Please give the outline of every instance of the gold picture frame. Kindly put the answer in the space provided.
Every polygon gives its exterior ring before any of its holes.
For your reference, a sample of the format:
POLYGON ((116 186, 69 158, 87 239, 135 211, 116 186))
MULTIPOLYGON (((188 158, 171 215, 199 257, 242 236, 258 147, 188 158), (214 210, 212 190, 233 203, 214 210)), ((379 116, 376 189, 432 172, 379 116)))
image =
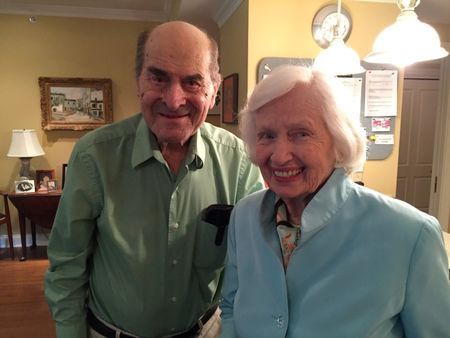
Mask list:
POLYGON ((112 83, 111 79, 80 78, 61 78, 39 77, 39 85, 40 89, 42 118, 41 122, 43 130, 83 130, 94 129, 112 122, 112 83))

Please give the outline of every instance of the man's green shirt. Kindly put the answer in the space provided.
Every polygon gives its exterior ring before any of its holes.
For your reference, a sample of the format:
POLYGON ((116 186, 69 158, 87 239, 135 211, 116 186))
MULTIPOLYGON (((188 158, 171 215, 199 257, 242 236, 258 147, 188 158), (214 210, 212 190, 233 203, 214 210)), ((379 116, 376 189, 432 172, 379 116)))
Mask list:
POLYGON ((187 157, 177 176, 172 173, 161 154, 155 138, 148 128, 141 114, 132 117, 89 133, 76 144, 68 165, 68 174, 49 241, 48 252, 50 266, 45 278, 45 293, 56 323, 58 338, 86 337, 87 328, 85 307, 86 303, 97 316, 124 330, 143 337, 156 337, 181 332, 189 328, 219 297, 219 286, 226 253, 226 240, 218 247, 214 242, 218 227, 201 220, 202 210, 212 204, 234 204, 243 197, 264 187, 258 168, 249 162, 242 141, 227 131, 205 123, 191 139, 187 157))

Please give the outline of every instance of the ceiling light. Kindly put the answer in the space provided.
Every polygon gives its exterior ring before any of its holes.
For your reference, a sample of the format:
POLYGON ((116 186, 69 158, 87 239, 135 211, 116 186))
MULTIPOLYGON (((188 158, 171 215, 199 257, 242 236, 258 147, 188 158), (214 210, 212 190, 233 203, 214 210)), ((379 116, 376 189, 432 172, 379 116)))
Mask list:
POLYGON ((358 54, 351 48, 345 45, 342 35, 339 34, 340 28, 339 30, 341 11, 341 0, 338 0, 337 19, 336 24, 333 28, 333 37, 328 48, 322 50, 314 60, 313 68, 336 76, 339 75, 347 75, 363 73, 365 70, 360 64, 360 60, 358 54))
POLYGON ((401 11, 395 23, 384 29, 377 37, 374 43, 372 52, 365 57, 364 61, 371 63, 387 63, 402 67, 418 62, 443 58, 449 54, 441 45, 439 37, 434 28, 427 24, 420 21, 414 10, 414 8, 420 4, 420 0, 398 0, 397 4, 401 11))

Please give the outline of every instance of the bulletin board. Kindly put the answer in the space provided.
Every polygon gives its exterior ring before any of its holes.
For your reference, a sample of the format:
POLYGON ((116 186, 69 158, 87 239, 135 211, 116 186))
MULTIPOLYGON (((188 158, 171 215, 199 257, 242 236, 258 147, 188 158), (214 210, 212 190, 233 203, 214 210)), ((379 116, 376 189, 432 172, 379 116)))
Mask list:
MULTIPOLYGON (((374 64, 362 62, 362 66, 368 71, 364 73, 340 78, 344 80, 353 79, 360 84, 359 116, 361 124, 365 131, 367 139, 367 160, 382 160, 388 157, 393 151, 394 139, 395 121, 397 114, 398 69, 395 66, 383 64, 374 64)), ((258 82, 268 75, 275 68, 281 65, 291 65, 312 66, 313 59, 303 58, 267 57, 259 61, 257 78, 258 82)))

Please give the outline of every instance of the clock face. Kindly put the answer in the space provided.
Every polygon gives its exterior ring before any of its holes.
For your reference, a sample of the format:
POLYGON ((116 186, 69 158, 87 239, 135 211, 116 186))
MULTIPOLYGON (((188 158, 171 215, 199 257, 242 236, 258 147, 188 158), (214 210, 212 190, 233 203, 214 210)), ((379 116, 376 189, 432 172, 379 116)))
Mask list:
POLYGON ((339 36, 345 41, 347 40, 350 34, 351 28, 351 18, 347 11, 341 8, 339 27, 337 26, 338 16, 337 10, 337 6, 333 5, 329 5, 320 9, 316 14, 313 20, 312 27, 312 34, 315 41, 323 48, 327 48, 329 45, 335 33, 339 36))

